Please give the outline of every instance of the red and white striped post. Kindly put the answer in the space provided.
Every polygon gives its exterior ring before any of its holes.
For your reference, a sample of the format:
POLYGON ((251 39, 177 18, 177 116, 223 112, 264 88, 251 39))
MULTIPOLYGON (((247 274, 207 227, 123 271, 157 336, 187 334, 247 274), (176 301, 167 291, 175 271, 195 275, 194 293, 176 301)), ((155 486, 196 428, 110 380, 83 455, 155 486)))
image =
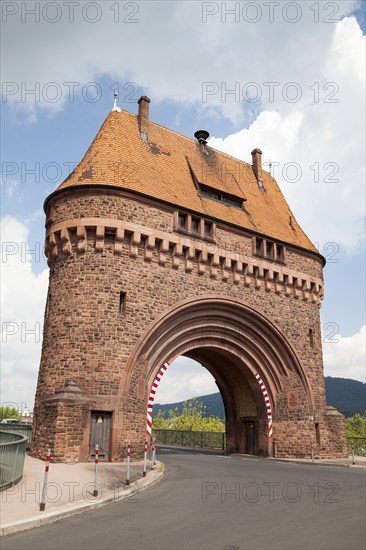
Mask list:
POLYGON ((254 375, 260 385, 261 389, 264 399, 267 411, 268 427, 268 438, 272 438, 273 434, 273 430, 272 411, 269 395, 263 380, 260 376, 258 372, 254 375))
POLYGON ((98 496, 98 484, 97 486, 98 480, 98 474, 99 454, 99 447, 100 446, 96 445, 95 450, 95 460, 94 479, 94 487, 93 496, 96 497, 98 496))
POLYGON ((152 428, 152 422, 153 406, 157 389, 162 377, 170 365, 168 362, 165 362, 156 376, 152 385, 149 396, 147 409, 146 428, 146 432, 148 436, 151 436, 152 428))
POLYGON ((51 452, 48 448, 46 459, 43 488, 42 493, 42 499, 40 505, 40 511, 44 511, 45 509, 46 501, 47 487, 49 468, 50 460, 50 456, 51 452))
POLYGON ((147 439, 145 439, 144 448, 144 455, 143 472, 143 477, 146 477, 147 463, 147 448, 148 444, 147 439))
POLYGON ((127 470, 126 481, 126 485, 129 485, 130 483, 130 467, 131 449, 131 444, 129 439, 127 446, 127 470))

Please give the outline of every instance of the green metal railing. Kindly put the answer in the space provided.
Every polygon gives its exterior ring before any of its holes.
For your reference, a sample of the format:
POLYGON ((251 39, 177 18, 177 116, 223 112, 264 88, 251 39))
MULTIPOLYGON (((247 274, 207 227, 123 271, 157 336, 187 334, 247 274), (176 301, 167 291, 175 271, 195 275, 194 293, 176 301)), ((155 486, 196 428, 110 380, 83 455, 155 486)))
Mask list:
POLYGON ((226 436, 225 432, 204 432, 181 430, 155 429, 157 430, 153 430, 153 437, 155 437, 157 445, 169 445, 185 447, 192 447, 206 449, 225 450, 225 446, 226 436))
POLYGON ((348 449, 349 454, 353 453, 352 452, 352 445, 354 450, 354 454, 357 456, 366 456, 366 437, 347 437, 348 449))
POLYGON ((27 449, 29 448, 32 440, 32 425, 27 423, 20 423, 18 424, 0 424, 0 430, 6 432, 10 432, 22 435, 22 436, 27 437, 28 440, 27 445, 27 449))
POLYGON ((0 490, 3 490, 19 482, 23 475, 24 464, 27 441, 27 437, 20 435, 20 434, 8 431, 3 431, 1 427, 0 432, 0 490))

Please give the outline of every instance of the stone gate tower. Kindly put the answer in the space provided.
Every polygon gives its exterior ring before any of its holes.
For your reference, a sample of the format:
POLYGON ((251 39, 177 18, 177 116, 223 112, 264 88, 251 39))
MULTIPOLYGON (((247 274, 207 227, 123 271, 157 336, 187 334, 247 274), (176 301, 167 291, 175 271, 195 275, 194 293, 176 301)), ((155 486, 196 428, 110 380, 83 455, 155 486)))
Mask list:
POLYGON ((138 116, 115 107, 108 116, 80 164, 45 202, 46 222, 46 250, 50 271, 42 354, 35 405, 33 455, 42 457, 49 446, 56 461, 88 460, 97 441, 105 460, 122 460, 128 438, 136 456, 142 451, 149 392, 155 376, 163 364, 183 354, 197 360, 213 374, 226 408, 227 451, 272 455, 274 440, 269 438, 266 403, 256 377, 260 376, 267 390, 273 416, 273 429, 279 456, 309 456, 312 444, 320 457, 345 456, 346 448, 343 416, 325 403, 319 310, 323 294, 323 259, 297 223, 274 178, 262 169, 261 150, 253 150, 251 165, 214 150, 207 145, 208 132, 197 131, 193 140, 149 121, 149 99, 144 96, 139 99, 138 116))

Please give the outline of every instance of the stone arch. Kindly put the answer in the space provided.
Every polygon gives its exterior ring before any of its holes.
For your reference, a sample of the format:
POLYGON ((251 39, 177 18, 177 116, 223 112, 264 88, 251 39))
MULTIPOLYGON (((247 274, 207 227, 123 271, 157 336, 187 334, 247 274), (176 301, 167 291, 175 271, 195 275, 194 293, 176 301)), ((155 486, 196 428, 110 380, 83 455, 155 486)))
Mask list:
MULTIPOLYGON (((238 419, 238 398, 234 395, 237 385, 234 380, 242 380, 241 385, 248 385, 255 401, 257 417, 261 424, 260 429, 260 447, 267 446, 264 452, 268 454, 268 442, 264 444, 267 424, 265 402, 254 373, 259 373, 266 386, 274 412, 276 417, 276 398, 285 388, 285 382, 292 374, 301 381, 308 403, 309 410, 313 409, 313 397, 307 377, 295 352, 281 331, 261 313, 241 302, 227 297, 213 296, 204 296, 193 299, 185 300, 158 317, 153 324, 146 329, 128 363, 126 373, 127 377, 125 389, 129 387, 136 362, 143 356, 146 363, 146 386, 149 391, 156 375, 165 361, 171 362, 180 355, 185 355, 200 362, 214 377, 224 400, 228 432, 232 433, 235 440, 235 423, 238 419)), ((238 450, 238 445, 231 442, 231 450, 238 450)))

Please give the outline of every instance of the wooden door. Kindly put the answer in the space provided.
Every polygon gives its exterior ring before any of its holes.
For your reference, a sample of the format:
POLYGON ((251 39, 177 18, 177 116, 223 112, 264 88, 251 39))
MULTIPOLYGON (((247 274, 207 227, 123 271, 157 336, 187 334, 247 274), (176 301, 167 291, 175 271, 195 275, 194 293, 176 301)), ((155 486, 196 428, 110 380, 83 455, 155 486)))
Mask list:
POLYGON ((253 421, 249 422, 245 422, 246 432, 246 453, 248 454, 252 454, 252 455, 256 454, 256 442, 257 436, 256 423, 253 421))
POLYGON ((110 461, 110 443, 111 421, 111 413, 102 411, 92 411, 91 414, 90 439, 90 457, 95 458, 95 448, 98 444, 99 454, 99 459, 102 461, 110 461))

